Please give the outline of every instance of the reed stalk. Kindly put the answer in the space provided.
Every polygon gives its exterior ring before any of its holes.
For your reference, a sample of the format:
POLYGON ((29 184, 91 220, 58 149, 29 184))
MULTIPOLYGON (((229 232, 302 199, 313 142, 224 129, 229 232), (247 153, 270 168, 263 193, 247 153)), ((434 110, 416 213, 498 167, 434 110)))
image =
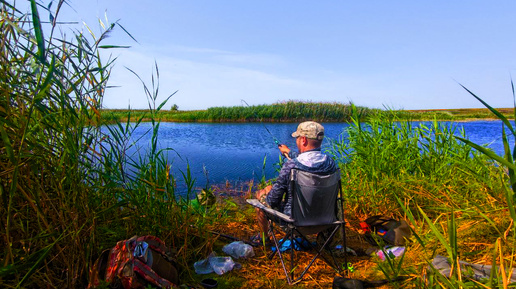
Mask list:
MULTIPOLYGON (((492 166, 488 158, 466 145, 455 139, 456 129, 451 125, 445 125, 436 121, 416 125, 409 121, 399 121, 395 116, 382 113, 371 117, 365 122, 361 122, 357 115, 340 140, 331 142, 329 151, 339 162, 342 170, 348 181, 345 186, 347 193, 347 202, 364 213, 385 213, 399 210, 396 198, 411 200, 411 205, 446 209, 451 207, 458 208, 465 204, 480 202, 488 203, 487 196, 498 195, 497 188, 500 169, 492 166)), ((461 134, 465 137, 463 130, 461 134)))
MULTIPOLYGON (((115 59, 105 57, 102 51, 121 47, 103 44, 107 37, 119 24, 100 21, 104 29, 98 36, 88 27, 89 35, 75 34, 69 37, 54 38, 52 30, 46 37, 35 0, 31 0, 31 15, 24 15, 15 9, 15 5, 1 0, 0 37, 0 221, 2 229, 0 233, 0 287, 47 287, 68 288, 85 287, 90 266, 104 249, 111 248, 119 241, 138 235, 153 234, 178 250, 178 259, 184 268, 210 252, 213 241, 203 228, 211 218, 223 221, 225 217, 213 217, 215 210, 199 215, 175 196, 175 180, 166 156, 168 149, 158 149, 159 113, 171 95, 162 103, 156 103, 159 89, 159 71, 157 65, 149 87, 142 81, 143 91, 149 100, 149 118, 152 124, 150 144, 138 145, 132 135, 144 118, 129 113, 126 122, 116 121, 105 127, 101 114, 103 97, 115 59)), ((57 6, 57 12, 64 2, 60 1, 57 6)), ((55 20, 58 16, 56 12, 51 12, 55 20)), ((195 180, 191 181, 192 192, 195 180)))
MULTIPOLYGON (((495 164, 493 160, 499 160, 492 151, 481 145, 475 145, 468 141, 464 131, 459 131, 451 124, 446 125, 435 121, 416 124, 409 121, 399 119, 396 113, 380 113, 372 115, 364 121, 354 110, 351 124, 338 141, 331 141, 329 152, 338 160, 345 180, 343 184, 348 211, 361 215, 380 214, 408 219, 414 229, 414 243, 406 248, 407 255, 402 258, 378 263, 378 268, 390 281, 403 274, 413 277, 412 286, 430 288, 484 288, 488 286, 504 288, 503 278, 507 279, 507 264, 514 264, 514 222, 510 222, 513 209, 513 193, 510 186, 512 179, 509 175, 514 171, 495 164), (481 282, 471 280, 468 275, 461 272, 459 260, 469 255, 482 260, 493 254, 492 247, 488 246, 479 251, 467 246, 471 241, 476 242, 488 242, 499 247, 495 248, 497 259, 510 260, 502 262, 494 260, 493 264, 504 264, 505 273, 499 271, 489 280, 481 282), (435 254, 440 254, 448 257, 453 267, 452 276, 442 276, 430 265, 435 254)), ((507 163, 510 150, 506 148, 506 158, 501 164, 507 163)))

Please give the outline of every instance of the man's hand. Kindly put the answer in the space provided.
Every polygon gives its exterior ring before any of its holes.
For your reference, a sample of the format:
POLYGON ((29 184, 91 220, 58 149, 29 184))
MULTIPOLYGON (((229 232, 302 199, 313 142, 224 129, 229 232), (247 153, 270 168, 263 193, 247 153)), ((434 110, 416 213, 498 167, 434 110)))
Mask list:
POLYGON ((290 150, 286 145, 282 144, 278 146, 278 148, 283 156, 284 155, 285 155, 286 153, 287 157, 290 152, 290 150))

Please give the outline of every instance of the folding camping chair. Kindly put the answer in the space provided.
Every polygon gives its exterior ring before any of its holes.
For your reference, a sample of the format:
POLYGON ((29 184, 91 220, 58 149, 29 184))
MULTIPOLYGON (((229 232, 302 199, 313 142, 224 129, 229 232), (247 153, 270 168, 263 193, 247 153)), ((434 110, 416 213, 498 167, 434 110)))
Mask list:
POLYGON ((333 174, 320 175, 292 168, 290 176, 290 191, 292 195, 292 216, 290 217, 278 211, 265 206, 256 199, 245 200, 251 205, 263 211, 269 220, 269 233, 274 240, 275 250, 268 256, 271 260, 277 251, 287 280, 290 285, 300 281, 314 262, 320 256, 330 265, 340 273, 342 272, 341 268, 335 258, 332 248, 328 248, 336 234, 341 228, 344 257, 344 264, 347 264, 346 243, 342 201, 343 202, 339 169, 333 174), (300 237, 307 246, 317 253, 298 277, 294 280, 294 267, 296 266, 294 258, 294 243, 296 237, 300 237), (291 247, 290 258, 290 269, 287 270, 281 249, 283 242, 290 240, 291 247), (323 236, 328 233, 323 245, 317 248, 307 239, 308 235, 319 234, 323 236), (274 224, 278 224, 285 232, 285 236, 278 242, 274 232, 274 224), (325 250, 330 252, 332 263, 321 253, 325 250))

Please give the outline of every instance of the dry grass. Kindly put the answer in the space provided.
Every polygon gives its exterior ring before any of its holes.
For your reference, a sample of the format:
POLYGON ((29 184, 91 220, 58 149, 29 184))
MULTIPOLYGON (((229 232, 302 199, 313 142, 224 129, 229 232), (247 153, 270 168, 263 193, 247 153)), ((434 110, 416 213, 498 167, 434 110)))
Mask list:
MULTIPOLYGON (((221 276, 208 276, 219 281, 219 288, 235 288, 235 284, 240 288, 332 288, 333 278, 339 274, 321 259, 316 261, 301 282, 293 286, 288 286, 278 255, 271 260, 267 258, 270 248, 258 247, 254 249, 255 257, 245 260, 237 260, 243 267, 221 276)), ((465 213, 458 213, 457 219, 458 244, 461 254, 461 260, 472 263, 492 264, 492 254, 496 240, 489 236, 495 236, 484 220, 471 218, 465 213)), ((216 189, 219 204, 223 204, 229 199, 236 204, 228 223, 220 224, 214 224, 210 229, 217 232, 235 237, 242 240, 247 240, 259 231, 254 214, 254 209, 245 204, 245 199, 249 197, 250 193, 248 189, 239 192, 228 187, 216 189)), ((428 263, 435 254, 447 255, 445 251, 436 239, 429 239, 424 247, 414 240, 407 248, 402 267, 402 274, 408 277, 408 281, 384 285, 377 288, 420 288, 423 277, 427 273, 428 263)), ((355 270, 344 277, 370 281, 386 280, 386 276, 380 271, 379 266, 386 266, 386 262, 382 262, 376 256, 349 256, 348 261, 352 263, 355 270)), ((346 230, 348 247, 364 251, 372 246, 364 240, 359 224, 369 216, 362 213, 356 213, 350 209, 346 213, 347 226, 346 230)), ((501 222, 506 228, 510 229, 512 225, 508 211, 497 211, 489 214, 497 224, 501 222)), ((420 236, 427 236, 431 234, 430 228, 421 219, 413 229, 420 236)), ((313 256, 310 252, 296 251, 295 253, 301 267, 306 266, 313 256)), ((214 248, 217 252, 221 252, 220 248, 231 241, 221 237, 217 237, 214 248)), ((442 214, 434 219, 439 227, 446 231, 446 215, 442 214)), ((506 260, 515 258, 506 245, 504 256, 506 260)), ((501 243, 510 244, 511 240, 508 238, 501 243)), ((207 276, 195 276, 199 280, 207 276)), ((285 254, 285 258, 289 258, 290 254, 285 254)))
MULTIPOLYGON (((237 279, 242 281, 241 288, 331 288, 333 279, 338 273, 320 258, 314 263, 301 282, 293 286, 288 286, 278 255, 271 260, 266 256, 271 252, 269 247, 254 247, 255 257, 245 260, 238 260, 242 265, 242 269, 233 271, 225 275, 212 277, 220 282, 225 279, 237 279)), ((219 189, 217 194, 231 195, 238 207, 235 211, 234 221, 223 224, 216 224, 211 229, 216 232, 232 236, 242 240, 247 240, 259 231, 254 214, 254 209, 244 204, 246 196, 239 195, 230 190, 219 189)), ((366 256, 359 257, 349 256, 347 261, 352 263, 356 270, 346 277, 366 280, 376 280, 385 279, 376 268, 376 262, 371 258, 366 256)), ((346 229, 348 247, 365 251, 371 245, 366 242, 357 229, 365 216, 349 213, 348 225, 346 229)), ((313 256, 311 252, 295 251, 299 267, 304 268, 309 262, 313 256)), ((221 247, 231 241, 219 236, 217 244, 221 247)), ((283 254, 289 261, 290 254, 283 254)), ((224 199, 219 197, 219 203, 223 203, 224 199)), ((383 285, 381 288, 388 288, 383 285)))

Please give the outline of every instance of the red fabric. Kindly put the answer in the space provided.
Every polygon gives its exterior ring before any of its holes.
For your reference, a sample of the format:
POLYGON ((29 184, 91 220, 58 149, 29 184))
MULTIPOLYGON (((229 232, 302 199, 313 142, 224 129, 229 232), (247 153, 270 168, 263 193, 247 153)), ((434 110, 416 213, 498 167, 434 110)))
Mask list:
POLYGON ((360 223, 361 229, 365 232, 363 233, 371 232, 371 230, 368 224, 364 222, 362 222, 360 223))
POLYGON ((141 276, 147 281, 152 284, 163 288, 169 288, 173 286, 173 284, 172 283, 156 274, 150 267, 138 259, 136 259, 138 258, 134 259, 134 265, 133 269, 135 273, 137 273, 141 276))
MULTIPOLYGON (((114 282, 118 277, 122 283, 123 288, 145 288, 147 284, 142 284, 139 280, 136 275, 137 274, 144 280, 156 286, 163 288, 171 288, 176 286, 174 284, 158 275, 146 264, 138 258, 134 257, 133 253, 137 243, 142 241, 147 242, 149 248, 165 256, 168 251, 164 243, 159 238, 152 236, 147 236, 137 237, 135 236, 130 239, 118 242, 115 247, 111 249, 107 263, 105 281, 109 284, 114 282)), ((88 288, 96 287, 101 284, 97 277, 97 268, 94 268, 91 275, 96 275, 90 281, 88 288)))

